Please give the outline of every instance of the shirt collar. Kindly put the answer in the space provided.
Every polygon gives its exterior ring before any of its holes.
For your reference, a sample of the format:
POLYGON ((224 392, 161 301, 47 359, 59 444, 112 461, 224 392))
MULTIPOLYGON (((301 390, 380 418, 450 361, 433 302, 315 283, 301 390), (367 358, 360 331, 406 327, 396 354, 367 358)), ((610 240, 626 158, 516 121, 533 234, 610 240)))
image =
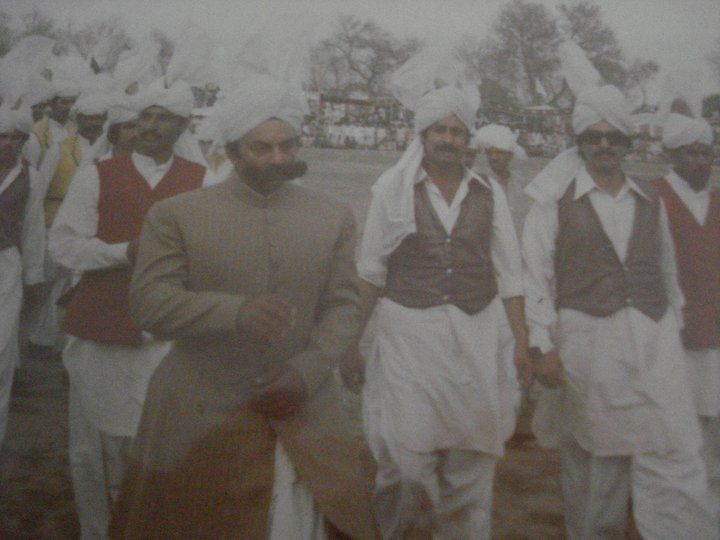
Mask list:
POLYGON ((2 181, 0 181, 0 194, 17 178, 20 173, 22 169, 22 165, 21 160, 18 159, 18 161, 15 166, 11 169, 2 181))
MULTIPOLYGON (((489 182, 485 180, 482 176, 475 171, 471 169, 466 168, 464 175, 461 181, 461 184, 470 183, 468 182, 474 181, 488 188, 491 188, 489 182)), ((432 181, 427 173, 422 166, 421 168, 420 166, 414 180, 414 184, 417 184, 423 181, 431 182, 432 181)))
MULTIPOLYGON (((584 165, 575 178, 576 183, 575 188, 575 200, 592 191, 599 188, 584 165)), ((618 195, 618 197, 622 196, 627 191, 633 191, 644 198, 649 200, 648 196, 637 184, 631 177, 625 175, 625 182, 618 195)))
POLYGON ((260 207, 267 207, 274 201, 279 200, 286 192, 291 182, 285 182, 274 191, 267 195, 263 195, 249 186, 246 182, 241 179, 234 168, 227 179, 231 186, 233 193, 243 201, 253 206, 260 207))
POLYGON ((710 186, 711 182, 703 189, 699 191, 693 190, 687 182, 678 175, 672 168, 665 177, 676 192, 690 195, 699 198, 709 197, 710 186))
POLYGON ((137 152, 132 152, 131 157, 134 164, 139 171, 145 171, 158 172, 162 170, 168 171, 174 161, 174 154, 165 162, 158 165, 152 157, 147 156, 140 154, 137 152))

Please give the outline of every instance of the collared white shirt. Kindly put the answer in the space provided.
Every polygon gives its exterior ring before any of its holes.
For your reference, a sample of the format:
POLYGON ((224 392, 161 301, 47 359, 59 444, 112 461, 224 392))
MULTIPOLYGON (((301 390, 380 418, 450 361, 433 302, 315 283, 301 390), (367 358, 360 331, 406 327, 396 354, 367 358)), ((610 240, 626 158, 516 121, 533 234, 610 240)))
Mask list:
MULTIPOLYGON (((49 233, 49 247, 51 255, 58 264, 75 271, 83 271, 124 265, 128 264, 127 253, 127 243, 109 244, 97 238, 97 231, 99 218, 98 207, 100 192, 100 182, 97 168, 93 162, 78 169, 49 233)), ((131 157, 133 164, 151 188, 155 188, 172 165, 173 157, 159 165, 151 158, 133 152, 131 157)))
MULTIPOLYGON (((500 297, 505 298, 523 295, 521 261, 518 244, 511 216, 503 190, 496 181, 490 179, 489 183, 468 170, 463 178, 451 203, 448 203, 424 170, 420 169, 414 183, 424 182, 431 203, 436 214, 448 234, 452 231, 459 215, 461 205, 468 193, 469 181, 477 181, 493 191, 493 217, 491 243, 491 256, 495 271, 500 297)), ((387 258, 383 248, 385 241, 381 227, 382 218, 382 208, 379 201, 373 200, 367 214, 358 265, 359 276, 366 281, 380 288, 384 287, 387 274, 387 258)))
POLYGON ((493 172, 489 172, 488 176, 499 184, 503 188, 513 220, 515 230, 518 236, 518 240, 521 240, 524 223, 526 217, 532 204, 532 200, 524 191, 527 181, 518 172, 514 170, 510 172, 510 176, 507 183, 502 183, 493 172))
POLYGON ((697 222, 701 225, 704 225, 709 211, 710 201, 710 184, 700 191, 696 191, 672 169, 665 177, 668 182, 684 204, 692 214, 697 222))
MULTIPOLYGON (((530 343, 545 352, 554 348, 549 335, 557 323, 554 292, 554 265, 555 243, 558 230, 557 204, 536 204, 532 206, 525 223, 522 243, 523 249, 526 311, 530 330, 530 343)), ((629 176, 620 191, 613 197, 599 188, 584 167, 576 178, 575 199, 587 194, 603 228, 621 261, 625 261, 635 215, 635 194, 648 198, 629 176)), ((678 284, 674 248, 664 205, 660 206, 661 247, 661 268, 670 304, 676 313, 680 314, 684 300, 678 284)))

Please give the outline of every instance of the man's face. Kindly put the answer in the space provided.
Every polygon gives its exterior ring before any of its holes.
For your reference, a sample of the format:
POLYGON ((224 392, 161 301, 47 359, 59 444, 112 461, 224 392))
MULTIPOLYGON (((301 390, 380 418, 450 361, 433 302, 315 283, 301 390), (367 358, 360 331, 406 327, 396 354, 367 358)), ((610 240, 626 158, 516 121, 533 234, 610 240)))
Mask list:
POLYGON ((622 161, 632 145, 632 139, 607 122, 601 121, 590 126, 575 138, 586 165, 591 169, 605 173, 615 172, 620 169, 622 161))
POLYGON ((281 120, 272 118, 262 123, 236 141, 229 143, 226 147, 227 154, 234 164, 239 175, 254 189, 260 193, 267 194, 275 190, 286 181, 302 176, 306 171, 306 163, 296 160, 297 147, 297 136, 292 126, 281 120))
POLYGON ((189 119, 183 118, 160 106, 150 106, 139 114, 136 126, 138 136, 136 149, 139 153, 149 156, 161 155, 171 150, 188 125, 189 119))
POLYGON ((61 97, 57 96, 51 101, 50 116, 56 121, 63 124, 67 121, 71 109, 77 99, 77 96, 65 97, 61 97))
POLYGON ((77 113, 76 118, 77 130, 80 135, 92 142, 94 142, 102 133, 104 124, 107 118, 107 114, 87 114, 77 113))
POLYGON ((459 117, 452 115, 439 120, 427 128, 423 133, 424 156, 426 160, 438 166, 457 165, 463 165, 463 160, 469 139, 469 130, 459 117))
POLYGON ((672 150, 668 150, 667 153, 673 168, 677 174, 687 182, 696 191, 700 191, 706 187, 710 179, 711 169, 714 158, 714 152, 712 146, 698 142, 672 150))
POLYGON ((492 147, 486 150, 486 157, 491 168, 496 174, 503 175, 509 171, 509 165, 514 156, 513 152, 492 147))
POLYGON ((111 143, 115 150, 124 153, 130 153, 135 150, 137 144, 138 134, 136 121, 128 121, 130 122, 116 123, 109 126, 107 136, 109 142, 111 143))
POLYGON ((39 121, 44 116, 46 108, 46 103, 36 104, 31 106, 32 117, 34 122, 39 121))
POLYGON ((20 154, 23 146, 28 137, 26 134, 18 131, 12 131, 8 132, 0 132, 0 166, 5 168, 14 166, 15 165, 20 154))

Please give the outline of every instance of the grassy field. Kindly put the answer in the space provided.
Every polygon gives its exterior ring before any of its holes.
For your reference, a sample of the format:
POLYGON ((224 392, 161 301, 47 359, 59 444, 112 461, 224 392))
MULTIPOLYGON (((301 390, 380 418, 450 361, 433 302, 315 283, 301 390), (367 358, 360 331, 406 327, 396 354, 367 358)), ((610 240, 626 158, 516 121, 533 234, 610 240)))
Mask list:
MULTIPOLYGON (((67 460, 67 379, 60 363, 27 357, 17 373, 11 405, 10 422, 4 448, 0 454, 0 538, 37 538, 60 539, 78 538, 77 520, 74 512, 67 460)), ((556 453, 539 449, 531 440, 508 450, 497 471, 494 522, 494 537, 508 539, 533 538, 542 539, 562 537, 562 504, 558 477, 559 463, 556 453)), ((387 152, 304 149, 301 154, 309 163, 309 172, 304 181, 307 185, 321 190, 349 204, 352 208, 361 227, 369 203, 370 187, 380 174, 397 159, 398 154, 387 152)), ((665 169, 664 165, 631 163, 627 167, 629 173, 645 177, 659 176, 665 169)), ((529 178, 540 170, 547 160, 532 159, 516 164, 529 178)), ((485 163, 478 159, 477 170, 483 170, 485 163)), ((720 178, 716 169, 714 176, 716 183, 720 178)))

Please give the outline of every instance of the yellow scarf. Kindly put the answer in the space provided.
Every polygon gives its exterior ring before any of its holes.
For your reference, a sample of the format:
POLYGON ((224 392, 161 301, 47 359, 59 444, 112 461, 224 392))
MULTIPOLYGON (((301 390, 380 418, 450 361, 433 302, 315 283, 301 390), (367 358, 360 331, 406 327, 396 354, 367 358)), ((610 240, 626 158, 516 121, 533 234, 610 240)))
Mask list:
POLYGON ((61 144, 58 164, 52 179, 49 185, 44 204, 46 227, 50 227, 67 192, 75 172, 82 159, 80 147, 77 135, 71 135, 64 140, 61 144))

